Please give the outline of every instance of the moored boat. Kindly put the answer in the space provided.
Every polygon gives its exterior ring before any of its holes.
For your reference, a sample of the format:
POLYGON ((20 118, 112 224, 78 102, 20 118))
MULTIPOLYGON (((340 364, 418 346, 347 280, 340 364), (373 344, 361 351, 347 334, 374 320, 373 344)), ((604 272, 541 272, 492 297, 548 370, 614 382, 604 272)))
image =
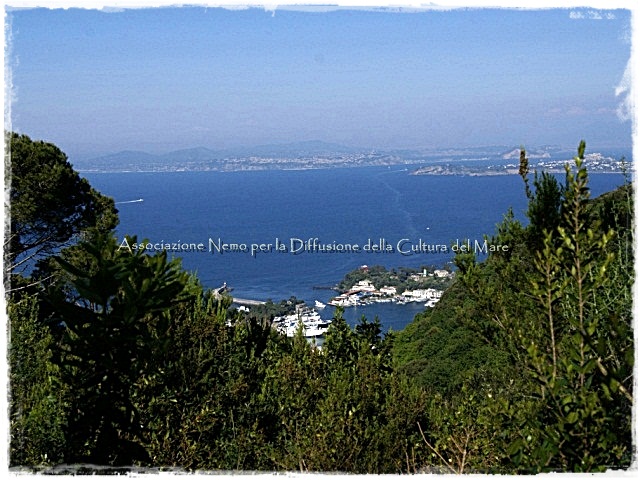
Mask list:
POLYGON ((308 338, 323 336, 328 330, 331 320, 323 320, 318 312, 307 307, 300 310, 296 313, 275 318, 274 323, 278 331, 290 337, 294 337, 299 328, 302 328, 302 335, 308 338))

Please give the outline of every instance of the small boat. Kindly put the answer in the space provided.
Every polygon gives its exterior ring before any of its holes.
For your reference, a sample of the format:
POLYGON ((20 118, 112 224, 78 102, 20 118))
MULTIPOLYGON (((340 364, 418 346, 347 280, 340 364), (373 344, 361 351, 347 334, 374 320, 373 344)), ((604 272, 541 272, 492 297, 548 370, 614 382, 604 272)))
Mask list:
POLYGON ((319 309, 322 309, 326 307, 327 306, 323 303, 317 300, 315 302, 315 307, 319 309))

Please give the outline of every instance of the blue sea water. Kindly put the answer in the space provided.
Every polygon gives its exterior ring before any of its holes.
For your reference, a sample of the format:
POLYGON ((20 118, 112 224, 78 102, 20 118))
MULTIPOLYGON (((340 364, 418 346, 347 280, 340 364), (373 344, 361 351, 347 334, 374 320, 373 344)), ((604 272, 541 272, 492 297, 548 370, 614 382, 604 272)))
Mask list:
MULTIPOLYGON (((125 234, 163 244, 202 244, 205 251, 177 252, 187 270, 195 272, 206 287, 219 287, 224 283, 233 288, 233 295, 242 298, 279 301, 293 295, 313 305, 314 300, 327 302, 336 292, 313 288, 335 285, 348 272, 362 265, 383 265, 390 268, 432 265, 442 266, 453 259, 452 244, 466 240, 482 242, 485 234, 491 235, 510 207, 518 219, 525 221, 526 198, 521 178, 515 175, 495 176, 409 176, 411 168, 363 167, 335 169, 213 172, 87 173, 83 174, 97 190, 116 199, 120 219, 117 233, 121 242, 125 234), (335 245, 349 248, 360 247, 358 252, 320 252, 318 246, 335 245), (247 251, 217 251, 217 244, 246 245, 247 251), (382 251, 365 251, 366 244, 378 246, 382 251), (252 244, 257 245, 257 253, 251 254, 252 244), (278 251, 276 243, 287 250, 278 251)), ((377 315, 386 329, 401 330, 424 306, 379 304, 346 309, 345 316, 352 324, 363 314, 370 319, 377 315)), ((593 197, 624 183, 621 174, 592 174, 589 179, 593 197)), ((328 307, 322 311, 323 317, 330 317, 333 309, 328 307)))

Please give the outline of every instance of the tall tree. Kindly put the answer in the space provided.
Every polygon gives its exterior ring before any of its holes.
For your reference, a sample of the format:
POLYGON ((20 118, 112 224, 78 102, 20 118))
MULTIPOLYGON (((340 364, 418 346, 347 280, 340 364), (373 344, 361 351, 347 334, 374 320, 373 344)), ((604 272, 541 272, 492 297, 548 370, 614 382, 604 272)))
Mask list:
POLYGON ((547 335, 539 335, 536 340, 525 337, 522 348, 528 352, 527 363, 539 387, 540 407, 537 414, 530 417, 529 425, 536 439, 525 443, 532 451, 524 457, 523 465, 538 470, 552 470, 595 471, 629 464, 632 455, 631 436, 631 408, 633 404, 633 345, 630 338, 630 320, 627 308, 611 293, 623 290, 631 291, 631 283, 616 272, 622 269, 620 251, 610 247, 615 234, 613 229, 603 229, 599 218, 589 215, 588 175, 583 163, 585 144, 581 142, 575 162, 575 173, 567 166, 567 186, 564 197, 562 223, 557 229, 559 248, 555 245, 550 232, 545 235, 542 250, 538 252, 536 262, 538 274, 533 283, 533 293, 538 299, 546 317, 547 335))
POLYGON ((9 205, 10 225, 6 234, 4 246, 5 275, 9 281, 17 273, 23 273, 39 259, 55 253, 61 248, 71 244, 81 232, 91 227, 107 232, 117 225, 117 212, 113 200, 102 195, 92 188, 87 180, 80 177, 69 162, 67 156, 55 145, 41 141, 33 141, 28 136, 9 132, 6 136, 7 155, 5 160, 9 165, 5 183, 10 184, 9 205))
POLYGON ((113 235, 94 236, 92 243, 81 242, 83 249, 93 257, 96 267, 89 270, 75 266, 59 258, 61 265, 72 276, 68 286, 57 285, 49 289, 46 298, 51 308, 51 324, 64 329, 60 348, 56 353, 55 361, 59 364, 63 379, 73 393, 66 435, 66 461, 126 465, 148 458, 142 445, 145 432, 139 420, 139 413, 132 399, 141 375, 152 375, 157 368, 154 359, 158 350, 167 350, 166 336, 169 326, 169 311, 188 297, 188 274, 181 269, 178 260, 169 261, 165 252, 151 256, 140 250, 120 249, 113 235))
POLYGON ((529 244, 537 250, 542 246, 545 231, 554 233, 561 222, 561 211, 563 196, 563 190, 554 176, 546 172, 542 172, 540 176, 536 171, 534 178, 535 194, 531 195, 527 211, 527 216, 530 221, 528 229, 528 236, 529 244))

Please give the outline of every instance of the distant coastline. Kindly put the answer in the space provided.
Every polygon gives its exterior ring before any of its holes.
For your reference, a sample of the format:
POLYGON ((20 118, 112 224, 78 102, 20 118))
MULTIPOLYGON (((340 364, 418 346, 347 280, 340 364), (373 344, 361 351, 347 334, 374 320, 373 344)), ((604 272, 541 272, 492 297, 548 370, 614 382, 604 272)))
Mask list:
MULTIPOLYGON (((89 159, 71 159, 75 169, 82 173, 121 173, 206 171, 225 172, 279 170, 307 170, 364 167, 386 167, 404 170, 413 175, 510 175, 518 173, 519 148, 501 146, 431 149, 380 150, 348 147, 320 142, 299 142, 293 144, 275 145, 233 150, 213 150, 205 148, 186 149, 162 154, 151 154, 139 151, 125 151, 89 159)), ((564 173, 564 166, 575 154, 574 150, 553 146, 545 146, 528 149, 527 154, 531 161, 531 170, 542 169, 549 172, 564 173)), ((589 153, 586 158, 588 170, 597 173, 609 173, 620 172, 619 152, 589 153)))
MULTIPOLYGON (((476 166, 465 165, 445 164, 430 165, 418 168, 411 173, 411 175, 456 175, 479 176, 506 175, 515 175, 519 174, 519 166, 514 163, 503 164, 476 166)), ((585 154, 585 166, 590 173, 621 173, 625 168, 631 170, 631 163, 618 160, 600 153, 585 154)), ((565 165, 569 160, 557 160, 545 159, 529 165, 529 172, 565 173, 565 165)))

